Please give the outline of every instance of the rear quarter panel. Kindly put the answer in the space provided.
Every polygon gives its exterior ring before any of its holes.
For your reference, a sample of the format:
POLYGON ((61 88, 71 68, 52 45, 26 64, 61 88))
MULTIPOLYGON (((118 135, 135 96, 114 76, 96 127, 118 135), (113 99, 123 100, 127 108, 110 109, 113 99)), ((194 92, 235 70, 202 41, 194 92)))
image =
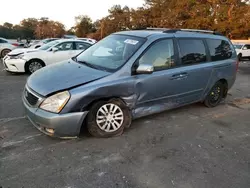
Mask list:
POLYGON ((212 62, 210 63, 213 68, 212 67, 212 72, 207 86, 204 92, 202 101, 203 100, 204 100, 206 96, 207 96, 209 92, 215 84, 217 82, 220 80, 226 80, 228 85, 228 89, 230 89, 233 85, 234 84, 236 79, 236 75, 237 71, 236 72, 237 66, 236 67, 237 58, 231 58, 233 59, 229 59, 221 61, 212 62))

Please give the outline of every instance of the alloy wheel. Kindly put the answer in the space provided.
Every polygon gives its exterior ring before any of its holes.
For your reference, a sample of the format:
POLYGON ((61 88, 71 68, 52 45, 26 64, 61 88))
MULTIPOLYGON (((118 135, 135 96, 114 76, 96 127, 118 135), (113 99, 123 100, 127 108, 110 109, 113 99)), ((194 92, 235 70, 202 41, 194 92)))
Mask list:
POLYGON ((33 61, 35 62, 31 62, 29 65, 29 70, 32 74, 33 73, 38 70, 42 68, 43 67, 41 63, 39 62, 33 61))
POLYGON ((115 104, 109 103, 100 107, 96 115, 96 122, 99 128, 104 131, 109 133, 117 131, 122 125, 124 120, 124 116, 123 112, 119 106, 115 104))

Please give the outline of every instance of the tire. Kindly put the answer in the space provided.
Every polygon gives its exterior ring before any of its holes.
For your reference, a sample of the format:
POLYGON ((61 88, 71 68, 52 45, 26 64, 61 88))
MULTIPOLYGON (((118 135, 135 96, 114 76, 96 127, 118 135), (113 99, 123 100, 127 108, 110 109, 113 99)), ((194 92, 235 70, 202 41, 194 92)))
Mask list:
POLYGON ((242 54, 240 54, 242 53, 238 54, 238 60, 241 61, 242 59, 242 54))
POLYGON ((6 57, 4 56, 6 55, 10 52, 12 51, 9 49, 3 49, 1 52, 0 57, 2 58, 6 57))
POLYGON ((131 116, 130 112, 128 108, 121 100, 117 99, 111 99, 113 100, 105 101, 100 101, 92 105, 87 118, 87 127, 89 132, 92 136, 102 138, 106 138, 115 136, 119 136, 123 133, 124 129, 124 128, 129 126, 131 122, 131 116))
POLYGON ((38 59, 34 59, 36 60, 31 60, 26 63, 25 65, 25 69, 26 73, 31 74, 45 66, 44 62, 38 59))
POLYGON ((220 81, 216 83, 212 88, 208 94, 204 101, 205 106, 206 106, 210 108, 215 107, 219 105, 223 98, 223 96, 226 96, 227 88, 226 90, 225 84, 224 84, 220 81))

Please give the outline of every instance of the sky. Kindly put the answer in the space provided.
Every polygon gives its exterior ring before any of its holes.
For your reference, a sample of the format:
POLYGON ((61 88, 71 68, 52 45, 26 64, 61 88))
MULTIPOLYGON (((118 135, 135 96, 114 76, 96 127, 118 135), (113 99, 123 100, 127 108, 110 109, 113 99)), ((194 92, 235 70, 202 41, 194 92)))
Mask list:
POLYGON ((38 18, 43 17, 47 17, 53 20, 62 22, 66 27, 68 29, 75 24, 75 16, 82 15, 88 15, 94 21, 108 15, 108 9, 114 5, 119 4, 122 6, 128 5, 131 8, 136 8, 143 5, 144 0, 69 0, 9 0, 1 0, 0 20, 0 24, 7 22, 14 24, 19 24, 22 19, 31 17, 38 18), (8 8, 2 8, 6 6, 8 8))

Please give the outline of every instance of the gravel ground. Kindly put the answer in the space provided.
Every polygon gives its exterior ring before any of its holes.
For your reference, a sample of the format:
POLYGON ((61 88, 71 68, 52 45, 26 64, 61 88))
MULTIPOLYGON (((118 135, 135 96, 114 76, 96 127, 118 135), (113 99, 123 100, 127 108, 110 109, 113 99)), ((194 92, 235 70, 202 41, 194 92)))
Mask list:
POLYGON ((91 137, 85 132, 79 139, 69 140, 62 140, 51 138, 42 134, 25 118, 21 100, 21 92, 28 76, 22 74, 14 75, 1 71, 4 68, 0 65, 0 187, 5 188, 78 188, 82 187, 87 188, 183 188, 250 188, 250 128, 249 124, 250 118, 249 114, 250 104, 250 62, 241 62, 237 79, 233 88, 229 91, 229 95, 225 102, 213 109, 206 108, 201 104, 196 104, 154 115, 134 121, 131 128, 125 131, 122 136, 108 139, 99 139, 91 137))

